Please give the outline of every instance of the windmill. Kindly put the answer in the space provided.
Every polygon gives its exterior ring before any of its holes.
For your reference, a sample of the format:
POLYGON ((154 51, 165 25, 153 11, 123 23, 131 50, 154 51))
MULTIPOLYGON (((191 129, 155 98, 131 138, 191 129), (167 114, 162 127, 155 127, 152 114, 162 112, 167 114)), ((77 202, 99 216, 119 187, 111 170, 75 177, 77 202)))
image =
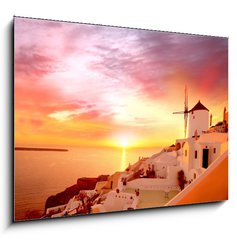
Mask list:
POLYGON ((186 139, 187 128, 188 112, 188 96, 187 87, 185 84, 185 94, 184 107, 184 111, 174 112, 172 113, 175 114, 184 114, 184 136, 186 139))

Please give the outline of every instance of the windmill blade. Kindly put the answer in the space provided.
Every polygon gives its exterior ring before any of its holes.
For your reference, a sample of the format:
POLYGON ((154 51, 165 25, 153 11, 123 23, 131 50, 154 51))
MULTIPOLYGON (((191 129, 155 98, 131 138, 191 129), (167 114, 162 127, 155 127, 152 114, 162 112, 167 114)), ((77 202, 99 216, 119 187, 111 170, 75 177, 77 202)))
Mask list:
POLYGON ((182 111, 178 111, 180 112, 173 112, 173 114, 184 114, 186 112, 182 111))
POLYGON ((188 94, 187 87, 185 84, 185 91, 184 89, 185 94, 184 105, 184 111, 174 112, 172 113, 175 114, 184 114, 184 135, 186 139, 187 128, 188 116, 189 111, 188 110, 188 94))
POLYGON ((188 113, 184 114, 184 135, 186 139, 187 130, 187 126, 188 114, 186 114, 188 113))
POLYGON ((185 84, 185 94, 184 109, 184 133, 186 139, 187 128, 188 114, 188 94, 187 87, 185 84))
POLYGON ((185 95, 184 108, 184 112, 188 112, 188 94, 187 87, 185 84, 185 95))

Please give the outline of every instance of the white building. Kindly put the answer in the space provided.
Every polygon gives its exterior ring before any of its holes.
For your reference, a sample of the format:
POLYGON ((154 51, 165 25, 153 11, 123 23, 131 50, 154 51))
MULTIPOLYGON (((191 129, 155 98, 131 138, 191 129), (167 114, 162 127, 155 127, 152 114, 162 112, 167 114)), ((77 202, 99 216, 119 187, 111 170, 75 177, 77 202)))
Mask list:
POLYGON ((183 156, 181 159, 181 165, 185 173, 187 180, 191 181, 195 179, 199 175, 216 159, 227 150, 228 146, 228 133, 213 132, 213 133, 202 133, 198 139, 192 138, 187 139, 183 147, 183 156))
POLYGON ((106 197, 105 201, 99 204, 97 204, 92 207, 92 211, 93 213, 104 212, 109 212, 127 210, 132 209, 136 209, 138 202, 139 197, 137 196, 135 195, 137 194, 123 192, 118 189, 117 189, 109 192, 106 197))

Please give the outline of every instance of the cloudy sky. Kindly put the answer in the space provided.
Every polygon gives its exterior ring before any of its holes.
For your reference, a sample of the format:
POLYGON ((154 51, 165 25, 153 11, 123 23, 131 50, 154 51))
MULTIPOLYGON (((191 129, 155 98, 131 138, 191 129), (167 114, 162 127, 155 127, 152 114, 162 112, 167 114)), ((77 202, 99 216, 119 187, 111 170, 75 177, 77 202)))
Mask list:
POLYGON ((138 147, 161 146, 174 143, 175 138, 183 138, 183 115, 173 115, 172 112, 183 110, 184 96, 184 88, 187 84, 189 99, 189 108, 193 107, 199 99, 208 108, 213 115, 213 123, 221 120, 223 108, 228 105, 227 89, 228 73, 228 43, 227 38, 201 36, 133 29, 29 19, 15 18, 14 52, 15 56, 15 145, 66 146, 116 146, 125 141, 130 146, 138 147))

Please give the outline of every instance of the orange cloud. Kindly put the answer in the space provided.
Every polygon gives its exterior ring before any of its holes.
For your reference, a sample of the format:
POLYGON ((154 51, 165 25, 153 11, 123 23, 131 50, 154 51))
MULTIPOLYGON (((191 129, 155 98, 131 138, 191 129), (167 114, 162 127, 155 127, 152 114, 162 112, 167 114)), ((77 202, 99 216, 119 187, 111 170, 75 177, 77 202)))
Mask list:
POLYGON ((227 105, 228 51, 228 41, 224 38, 220 38, 140 30, 134 29, 114 28, 82 24, 61 23, 39 20, 15 18, 15 64, 15 141, 19 144, 36 144, 113 146, 118 144, 117 135, 126 133, 132 136, 131 145, 136 146, 159 146, 173 143, 174 139, 183 136, 183 117, 171 115, 175 111, 183 110, 184 86, 187 83, 189 90, 189 106, 193 107, 199 99, 211 110, 216 121, 221 118, 223 106, 227 105))

